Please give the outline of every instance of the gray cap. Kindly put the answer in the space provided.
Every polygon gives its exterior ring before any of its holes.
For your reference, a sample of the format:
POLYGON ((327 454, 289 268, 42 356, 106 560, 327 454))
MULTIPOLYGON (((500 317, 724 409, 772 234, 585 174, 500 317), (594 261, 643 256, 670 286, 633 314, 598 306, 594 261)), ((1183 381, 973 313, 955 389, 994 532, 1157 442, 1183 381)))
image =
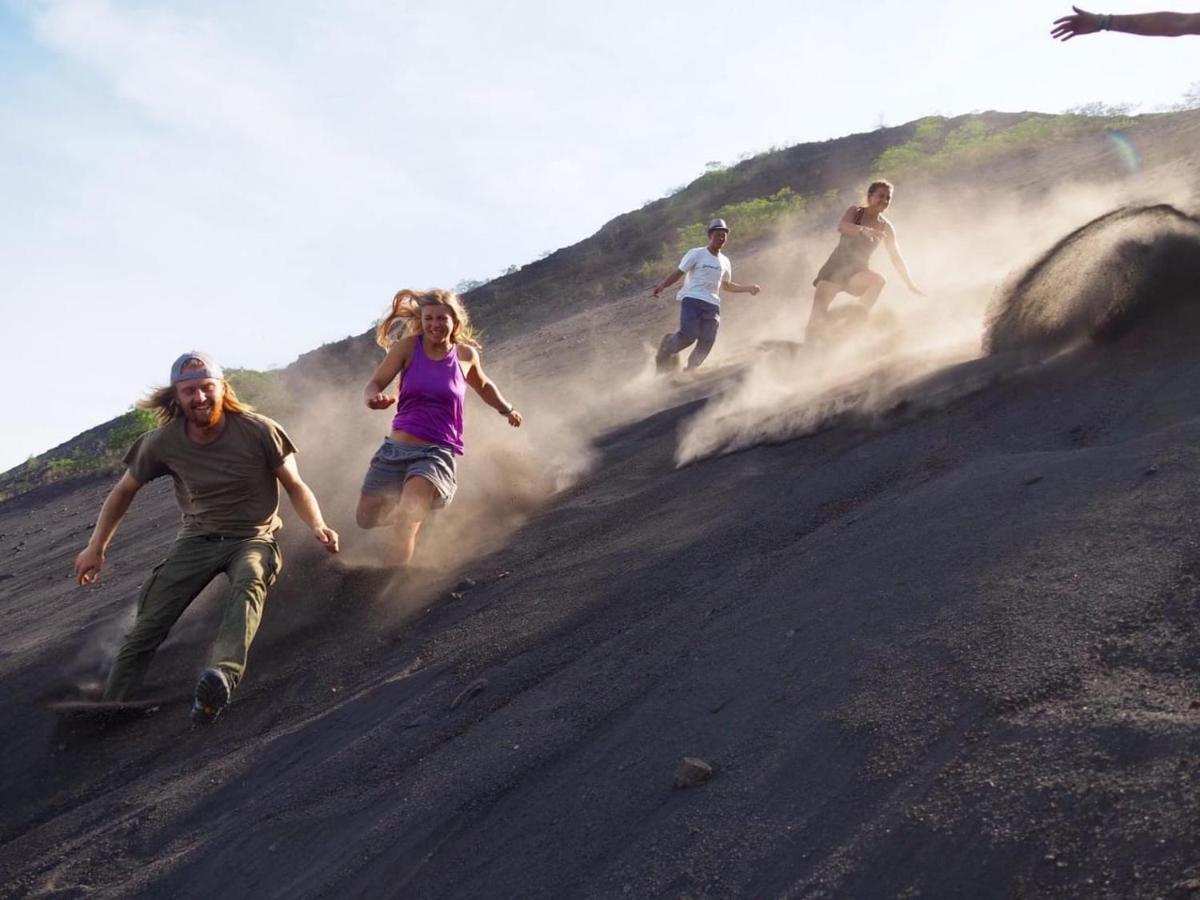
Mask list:
POLYGON ((716 218, 710 223, 707 230, 710 233, 717 230, 721 230, 728 232, 729 228, 724 219, 716 218))
POLYGON ((190 351, 180 356, 173 364, 171 368, 171 386, 186 380, 206 379, 223 380, 224 376, 221 368, 208 354, 198 351, 190 351))

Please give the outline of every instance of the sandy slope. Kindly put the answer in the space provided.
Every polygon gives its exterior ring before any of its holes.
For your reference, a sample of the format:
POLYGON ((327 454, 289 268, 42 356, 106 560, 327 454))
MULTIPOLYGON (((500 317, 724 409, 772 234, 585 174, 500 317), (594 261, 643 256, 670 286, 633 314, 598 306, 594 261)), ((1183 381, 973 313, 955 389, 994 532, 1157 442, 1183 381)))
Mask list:
POLYGON ((99 587, 77 591, 65 576, 107 484, 91 484, 0 505, 0 677, 4 685, 0 892, 11 896, 370 897, 1187 896, 1200 892, 1200 542, 1197 538, 1200 334, 1189 298, 1134 322, 1118 341, 1020 361, 997 357, 966 362, 900 388, 879 416, 843 415, 802 436, 676 467, 680 432, 742 376, 730 363, 597 441, 592 471, 535 515, 502 549, 469 565, 476 584, 452 598, 447 584, 393 583, 383 593, 293 542, 238 700, 211 730, 189 727, 186 693, 203 658, 213 610, 203 601, 190 611, 153 672, 166 703, 154 717, 101 731, 57 723, 36 701, 52 686, 102 668, 102 636, 115 634, 137 584, 170 542, 175 512, 165 488, 140 497, 99 587), (708 784, 678 791, 671 778, 682 756, 700 756, 716 769, 708 784))
MULTIPOLYGON (((45 573, 63 572, 102 485, 34 505, 0 507, 5 549, 23 538, 22 553, 5 555, 4 675, 3 880, 5 894, 241 896, 633 896, 1158 895, 1196 883, 1200 724, 1200 558, 1196 539, 1199 352, 1133 338, 1117 346, 1081 350, 1008 378, 945 409, 866 430, 846 428, 673 469, 674 430, 704 402, 689 399, 605 438, 596 471, 529 524, 508 549, 474 567, 481 584, 402 627, 381 626, 322 562, 295 550, 243 694, 216 729, 190 730, 182 702, 148 720, 96 734, 55 728, 33 699, 78 652, 81 631, 110 615, 171 535, 149 523, 170 515, 170 499, 160 495, 123 534, 107 584, 81 597, 45 573), (717 770, 707 786, 673 791, 672 770, 684 754, 706 758, 717 770), (324 609, 325 633, 283 636, 286 603, 293 623, 324 609), (452 709, 454 698, 480 677, 487 686, 452 709)), ((159 671, 172 691, 184 687, 204 648, 200 639, 180 642, 159 671)))

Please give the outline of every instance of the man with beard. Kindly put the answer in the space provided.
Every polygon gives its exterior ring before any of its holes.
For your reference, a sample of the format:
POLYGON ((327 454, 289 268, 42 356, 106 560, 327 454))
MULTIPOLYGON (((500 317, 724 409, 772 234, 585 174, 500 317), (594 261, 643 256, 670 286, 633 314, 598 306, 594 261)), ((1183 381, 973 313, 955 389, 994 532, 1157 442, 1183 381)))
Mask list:
POLYGON ((310 527, 316 540, 330 553, 338 552, 338 535, 325 524, 315 496, 299 475, 292 442, 277 423, 240 403, 219 366, 204 353, 190 351, 172 365, 170 384, 138 405, 156 413, 161 426, 139 438, 125 455, 126 471, 104 501, 88 545, 75 559, 75 573, 80 585, 95 582, 104 563, 106 550, 138 490, 150 480, 170 474, 183 516, 182 528, 166 559, 155 568, 141 590, 135 620, 110 671, 103 697, 105 701, 125 702, 138 687, 156 651, 182 613, 213 578, 224 572, 231 583, 208 667, 196 684, 192 718, 199 723, 212 722, 228 702, 245 670, 247 654, 260 621, 267 588, 277 579, 283 560, 273 534, 280 528, 278 485, 282 484, 297 514, 310 527))

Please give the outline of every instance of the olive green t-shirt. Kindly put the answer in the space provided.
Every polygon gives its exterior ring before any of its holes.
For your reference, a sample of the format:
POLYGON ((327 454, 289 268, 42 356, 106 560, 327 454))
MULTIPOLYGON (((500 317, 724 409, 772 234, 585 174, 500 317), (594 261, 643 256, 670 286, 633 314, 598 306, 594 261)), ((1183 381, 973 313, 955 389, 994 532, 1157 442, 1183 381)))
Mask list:
POLYGON ((271 535, 283 525, 278 515, 279 496, 278 481, 273 473, 296 448, 278 423, 255 413, 226 414, 224 430, 214 442, 203 446, 188 439, 182 417, 139 437, 124 457, 130 475, 142 485, 164 475, 171 475, 183 520, 179 538, 214 534, 227 537, 263 537, 271 535))

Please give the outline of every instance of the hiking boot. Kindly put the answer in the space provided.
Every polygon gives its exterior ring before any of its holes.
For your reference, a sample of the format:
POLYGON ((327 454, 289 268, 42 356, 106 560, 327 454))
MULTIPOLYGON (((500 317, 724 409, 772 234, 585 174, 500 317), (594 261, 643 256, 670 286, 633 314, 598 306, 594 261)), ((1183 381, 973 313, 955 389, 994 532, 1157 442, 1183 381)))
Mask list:
POLYGON ((195 687, 194 700, 191 716, 193 722, 199 724, 208 724, 213 722, 230 700, 230 688, 227 678, 220 669, 210 668, 203 673, 195 687))
POLYGON ((655 359, 656 370, 658 374, 663 374, 677 371, 679 367, 679 360, 677 355, 669 352, 667 346, 673 337, 673 334, 666 334, 661 341, 655 359))

